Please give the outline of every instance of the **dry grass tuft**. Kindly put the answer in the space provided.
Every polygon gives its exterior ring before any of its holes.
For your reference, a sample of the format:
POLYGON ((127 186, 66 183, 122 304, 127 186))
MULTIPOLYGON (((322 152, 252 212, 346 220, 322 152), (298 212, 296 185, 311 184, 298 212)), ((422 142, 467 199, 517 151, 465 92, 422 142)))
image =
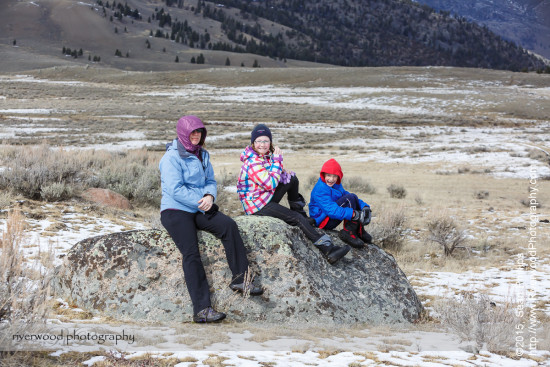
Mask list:
POLYGON ((0 322, 0 344, 9 349, 11 341, 10 335, 28 333, 30 329, 46 321, 49 311, 47 302, 50 291, 50 282, 53 271, 53 257, 51 252, 44 256, 38 255, 34 264, 30 265, 26 263, 22 249, 26 246, 27 239, 25 233, 26 222, 24 217, 19 210, 9 211, 5 229, 2 233, 0 245, 0 322))
POLYGON ((220 367, 231 366, 229 365, 224 363, 225 360, 230 359, 229 358, 221 356, 211 355, 206 359, 202 361, 202 363, 208 366, 213 367, 220 367))
POLYGON ((407 193, 406 189, 401 185, 391 184, 387 187, 387 191, 389 192, 391 198, 393 198, 402 199, 406 197, 407 193))
POLYGON ((101 355, 101 352, 70 352, 64 353, 59 356, 52 356, 50 351, 34 351, 32 352, 17 352, 13 353, 9 352, 0 352, 0 365, 3 367, 20 367, 24 366, 41 367, 53 367, 80 366, 84 362, 96 356, 101 355))
POLYGON ((497 305, 491 301, 487 295, 482 294, 477 297, 471 294, 464 294, 457 300, 441 300, 434 305, 434 310, 439 316, 443 325, 450 327, 463 341, 474 342, 478 350, 486 345, 488 350, 494 352, 512 350, 515 342, 515 329, 512 325, 517 325, 519 321, 515 314, 515 305, 508 301, 503 305, 497 305))
POLYGON ((323 350, 317 351, 318 354, 320 359, 325 359, 331 356, 336 355, 343 352, 343 350, 337 349, 327 349, 323 350))
POLYGON ((466 235, 465 230, 461 229, 455 221, 454 219, 444 213, 433 215, 427 222, 428 235, 426 239, 437 243, 443 247, 445 256, 450 256, 456 248, 461 248, 466 239, 466 235))
POLYGON ((406 220, 404 207, 401 207, 394 210, 384 209, 380 210, 367 229, 372 236, 375 242, 385 249, 398 252, 403 248, 404 242, 404 235, 406 220))
POLYGON ((236 189, 237 175, 236 173, 229 172, 222 168, 222 171, 216 174, 217 190, 217 194, 216 203, 219 207, 220 211, 229 216, 242 215, 244 210, 236 192, 231 191, 232 189, 236 189))
POLYGON ((372 195, 376 193, 376 189, 371 183, 367 181, 363 178, 359 176, 353 176, 349 178, 344 178, 345 182, 343 182, 345 188, 348 192, 361 193, 372 195))
POLYGON ((181 361, 177 358, 159 358, 154 355, 149 354, 149 353, 135 357, 128 358, 127 354, 114 351, 109 351, 104 354, 104 360, 95 363, 94 366, 101 367, 150 367, 170 367, 175 365, 181 361))

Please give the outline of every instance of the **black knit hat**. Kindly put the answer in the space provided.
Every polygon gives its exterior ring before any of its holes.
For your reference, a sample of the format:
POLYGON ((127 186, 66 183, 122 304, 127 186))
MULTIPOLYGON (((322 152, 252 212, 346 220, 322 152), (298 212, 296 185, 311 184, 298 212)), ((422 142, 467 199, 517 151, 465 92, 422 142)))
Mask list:
POLYGON ((257 124, 254 128, 251 133, 251 143, 255 143, 254 142, 257 138, 261 136, 265 136, 269 137, 270 141, 272 141, 272 135, 270 130, 266 125, 262 124, 257 124))

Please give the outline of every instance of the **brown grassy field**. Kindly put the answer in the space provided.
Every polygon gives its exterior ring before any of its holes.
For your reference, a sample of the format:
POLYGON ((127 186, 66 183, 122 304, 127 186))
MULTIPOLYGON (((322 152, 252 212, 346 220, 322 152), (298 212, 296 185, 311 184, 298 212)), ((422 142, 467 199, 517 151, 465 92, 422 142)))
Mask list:
MULTIPOLYGON (((39 157, 52 170, 83 171, 85 179, 70 181, 72 189, 62 201, 46 203, 43 198, 29 198, 9 186, 0 192, 0 219, 4 221, 9 210, 20 206, 30 225, 29 231, 46 238, 56 238, 56 231, 66 230, 66 223, 80 220, 82 227, 98 219, 114 222, 123 230, 139 226, 158 226, 158 209, 146 195, 132 198, 135 208, 131 213, 93 206, 79 198, 79 192, 91 183, 89 176, 105 184, 117 169, 130 182, 136 179, 129 166, 141 167, 141 175, 154 175, 165 143, 175 137, 175 122, 182 114, 196 114, 205 120, 208 130, 207 147, 210 152, 220 186, 219 202, 230 216, 243 214, 235 193, 222 188, 234 186, 240 165, 239 154, 249 141, 249 132, 255 123, 264 122, 272 128, 275 141, 284 150, 285 167, 297 173, 306 199, 324 161, 336 157, 345 172, 344 184, 372 206, 374 215, 372 226, 387 219, 387 213, 403 213, 405 223, 401 233, 403 242, 399 248, 386 250, 392 253, 430 311, 437 302, 450 299, 429 286, 443 276, 468 278, 463 286, 449 284, 449 290, 457 295, 471 291, 488 294, 503 302, 501 284, 512 284, 516 255, 526 252, 530 224, 529 191, 533 185, 529 180, 535 167, 538 203, 537 248, 541 295, 548 290, 548 255, 550 188, 547 154, 550 149, 550 77, 545 75, 448 68, 413 68, 213 69, 179 72, 143 73, 80 67, 59 67, 0 75, 0 167, 8 167, 19 156, 39 157), (427 240, 429 220, 450 216, 467 235, 463 247, 444 257, 442 246, 427 240), (390 197, 389 185, 401 187, 407 192, 403 198, 390 197), (476 279, 490 270, 499 271, 499 279, 476 279), (50 227, 41 229, 40 219, 51 220, 50 227), (68 211, 74 217, 66 220, 68 211)), ((309 331, 274 330, 260 331, 249 325, 235 330, 254 329, 255 340, 262 341, 281 335, 303 338, 309 331)), ((548 301, 540 296, 537 316, 547 326, 548 301)), ((435 331, 441 325, 428 319, 421 327, 435 331)), ((104 235, 108 228, 96 223, 93 232, 104 235)), ((56 243, 59 252, 65 251, 72 243, 56 243)), ((187 342, 210 345, 208 341, 196 338, 187 342)), ((117 186, 122 193, 136 188, 117 186)), ((152 190, 158 189, 151 177, 152 190)))

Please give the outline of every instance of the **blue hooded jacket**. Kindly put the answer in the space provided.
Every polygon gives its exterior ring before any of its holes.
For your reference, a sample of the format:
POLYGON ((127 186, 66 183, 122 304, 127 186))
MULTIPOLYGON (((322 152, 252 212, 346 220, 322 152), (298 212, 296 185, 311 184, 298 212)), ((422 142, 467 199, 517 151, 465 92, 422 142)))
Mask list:
POLYGON ((201 148, 200 153, 202 158, 202 162, 193 154, 186 151, 182 144, 178 144, 178 139, 175 139, 171 144, 167 144, 167 150, 160 162, 159 167, 161 175, 161 183, 162 193, 161 206, 160 210, 173 209, 194 213, 199 211, 198 206, 198 201, 208 194, 212 195, 216 200, 217 192, 217 187, 214 175, 214 171, 209 158, 209 153, 205 150, 201 148))
MULTIPOLYGON (((340 166, 336 160, 331 159, 322 166, 319 178, 311 193, 309 207, 309 215, 316 220, 316 224, 320 225, 327 217, 339 220, 350 220, 353 216, 353 209, 339 206, 336 201, 349 192, 344 189, 341 183, 343 177, 343 173, 340 166), (338 176, 337 182, 331 187, 325 183, 324 173, 334 174, 338 176)), ((359 199, 361 209, 370 205, 359 199)))

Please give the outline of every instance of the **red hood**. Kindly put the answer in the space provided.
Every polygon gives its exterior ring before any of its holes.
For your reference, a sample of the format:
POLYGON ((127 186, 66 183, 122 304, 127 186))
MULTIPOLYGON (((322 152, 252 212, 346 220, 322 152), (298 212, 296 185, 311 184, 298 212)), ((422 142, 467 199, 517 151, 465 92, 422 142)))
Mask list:
POLYGON ((334 159, 329 160, 323 164, 320 174, 320 176, 323 182, 325 182, 325 179, 323 173, 334 174, 338 176, 337 184, 340 184, 343 177, 343 173, 341 167, 338 162, 334 159))

